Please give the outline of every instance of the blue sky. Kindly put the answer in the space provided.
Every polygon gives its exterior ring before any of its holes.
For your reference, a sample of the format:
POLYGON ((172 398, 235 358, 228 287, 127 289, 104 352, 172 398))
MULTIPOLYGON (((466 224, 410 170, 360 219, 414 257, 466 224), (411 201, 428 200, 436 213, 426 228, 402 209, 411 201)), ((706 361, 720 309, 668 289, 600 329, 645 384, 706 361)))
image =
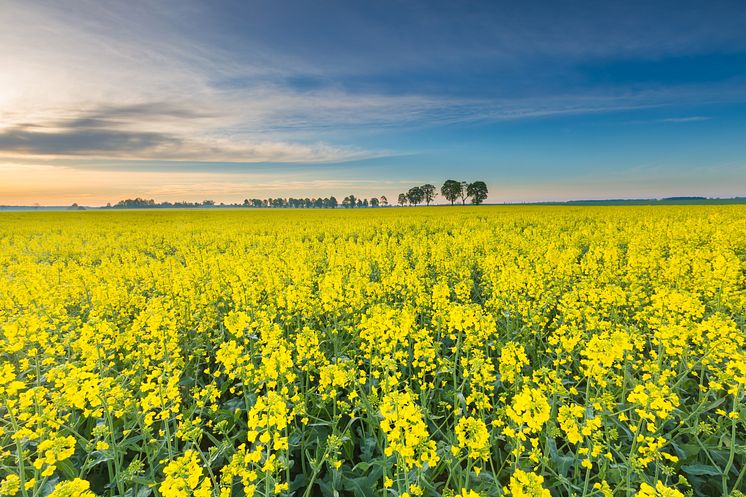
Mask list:
POLYGON ((440 185, 444 179, 484 180, 490 188, 489 202, 694 195, 717 196, 746 195, 746 2, 607 2, 591 1, 541 2, 299 2, 256 1, 244 2, 20 2, 6 0, 0 7, 0 61, 0 204, 77 202, 96 205, 138 195, 165 200, 239 201, 247 197, 337 195, 390 196, 425 181, 440 185))

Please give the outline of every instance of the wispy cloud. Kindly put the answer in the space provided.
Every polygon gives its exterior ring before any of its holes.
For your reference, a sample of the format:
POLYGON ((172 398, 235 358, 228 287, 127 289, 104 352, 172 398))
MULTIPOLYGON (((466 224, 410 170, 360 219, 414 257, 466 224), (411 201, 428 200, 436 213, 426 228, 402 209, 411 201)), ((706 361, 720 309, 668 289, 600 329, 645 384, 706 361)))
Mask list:
POLYGON ((685 117, 673 117, 661 119, 661 122, 674 123, 685 123, 694 122, 707 121, 711 119, 711 117, 705 116, 687 116, 685 117))

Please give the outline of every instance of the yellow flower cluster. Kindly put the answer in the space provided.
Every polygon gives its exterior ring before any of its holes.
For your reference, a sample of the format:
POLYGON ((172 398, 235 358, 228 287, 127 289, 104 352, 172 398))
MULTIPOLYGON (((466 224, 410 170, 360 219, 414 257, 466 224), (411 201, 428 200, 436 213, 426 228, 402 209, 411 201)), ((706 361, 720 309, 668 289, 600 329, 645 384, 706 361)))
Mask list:
POLYGON ((642 483, 639 490, 636 494, 636 497, 684 497, 684 494, 676 489, 665 486, 662 482, 658 481, 654 487, 646 483, 642 483))
POLYGON ((525 348, 520 344, 511 341, 505 344, 500 351, 499 372, 502 381, 506 383, 514 383, 517 375, 519 376, 522 368, 529 363, 525 353, 525 348))
POLYGON ((159 487, 160 493, 165 497, 210 497, 212 486, 209 478, 204 478, 203 469, 200 463, 198 455, 195 451, 190 449, 185 452, 182 456, 168 463, 165 467, 163 471, 165 478, 159 487))
POLYGON ((491 445, 489 432, 483 420, 471 417, 465 417, 460 419, 456 425, 455 430, 460 450, 465 450, 467 455, 471 459, 475 459, 488 460, 490 453, 491 445))
POLYGON ((507 415, 514 424, 518 426, 519 433, 534 433, 539 432, 550 417, 550 407, 545 394, 540 388, 536 388, 526 385, 515 395, 511 404, 507 407, 506 411, 507 415))
POLYGON ((355 381, 356 371, 348 361, 344 361, 331 364, 329 364, 322 367, 319 372, 319 389, 322 400, 326 400, 330 398, 336 398, 340 389, 343 390, 355 381))
POLYGON ((39 455, 34 462, 34 467, 39 470, 43 468, 42 476, 51 476, 54 472, 56 462, 64 461, 69 458, 74 454, 75 448, 75 438, 71 436, 62 437, 58 436, 54 436, 41 442, 37 449, 39 455))
POLYGON ((415 403, 412 394, 406 391, 402 392, 394 391, 384 396, 381 402, 381 413, 382 419, 380 423, 382 431, 386 434, 387 446, 384 452, 388 456, 395 454, 404 464, 407 469, 414 467, 421 467, 426 464, 432 467, 437 464, 439 457, 436 453, 436 442, 431 440, 421 410, 415 403))
POLYGON ((90 484, 88 481, 77 478, 72 480, 64 481, 58 483, 48 497, 95 497, 95 494, 90 489, 90 484))
POLYGON ((543 487, 544 480, 543 476, 528 472, 525 472, 520 469, 516 469, 510 478, 509 485, 504 489, 505 495, 512 497, 551 497, 550 491, 543 487))
POLYGON ((588 419, 586 417, 585 422, 581 422, 585 417, 585 413, 586 409, 582 406, 575 404, 566 405, 560 406, 557 418, 561 428, 567 437, 568 441, 573 444, 578 444, 582 442, 584 437, 589 437, 597 430, 601 428, 601 419, 598 417, 588 419))

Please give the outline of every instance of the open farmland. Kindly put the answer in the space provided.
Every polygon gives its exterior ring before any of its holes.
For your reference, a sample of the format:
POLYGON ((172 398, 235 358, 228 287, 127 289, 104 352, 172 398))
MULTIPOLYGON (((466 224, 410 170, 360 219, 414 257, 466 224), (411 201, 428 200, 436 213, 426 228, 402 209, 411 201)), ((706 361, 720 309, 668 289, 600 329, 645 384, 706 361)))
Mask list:
POLYGON ((0 496, 138 497, 314 495, 367 496, 628 496, 739 495, 746 486, 746 350, 746 210, 745 206, 637 207, 484 207, 315 211, 235 210, 3 213, 0 222, 0 496))

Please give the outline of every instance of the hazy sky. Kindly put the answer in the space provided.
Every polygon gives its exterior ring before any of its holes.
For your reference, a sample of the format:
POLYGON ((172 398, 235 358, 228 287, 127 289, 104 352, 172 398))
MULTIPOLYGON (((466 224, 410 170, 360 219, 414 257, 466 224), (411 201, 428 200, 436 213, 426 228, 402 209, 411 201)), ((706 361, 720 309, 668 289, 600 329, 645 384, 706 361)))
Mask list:
POLYGON ((443 1, 151 1, 0 1, 0 204, 102 204, 136 196, 167 200, 239 201, 246 197, 392 195, 426 181, 439 186, 446 178, 487 181, 490 202, 689 195, 746 196, 746 1, 553 1, 549 2, 443 1))

